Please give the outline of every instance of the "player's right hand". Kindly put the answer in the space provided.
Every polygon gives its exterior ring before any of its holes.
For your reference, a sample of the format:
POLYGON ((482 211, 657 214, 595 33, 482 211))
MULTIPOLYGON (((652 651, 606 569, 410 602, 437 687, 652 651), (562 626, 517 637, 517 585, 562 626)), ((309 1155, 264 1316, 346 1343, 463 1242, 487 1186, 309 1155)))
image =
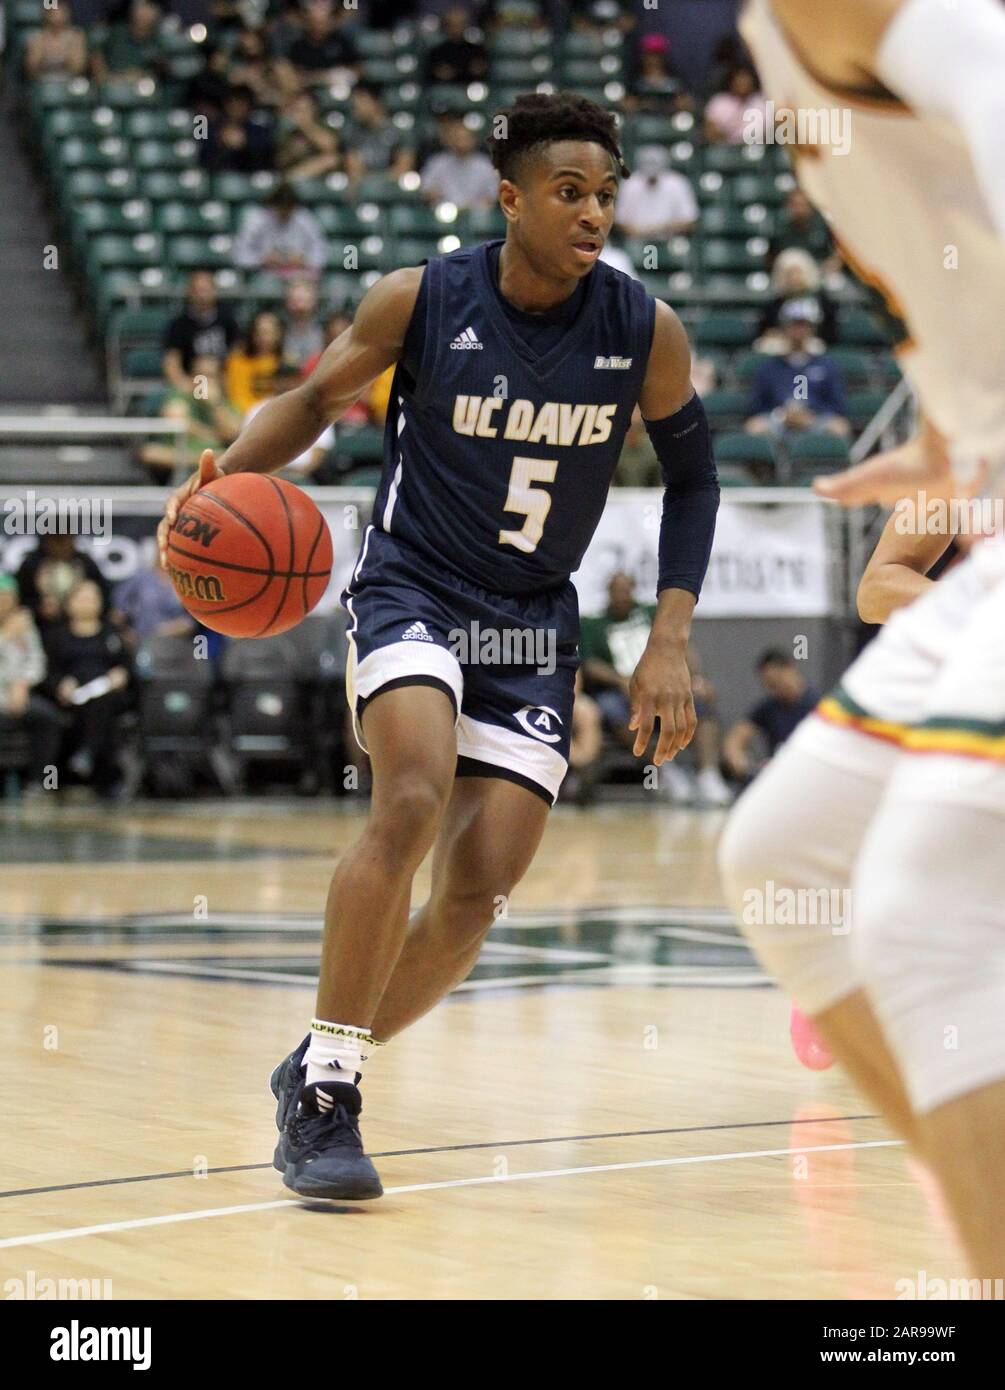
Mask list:
POLYGON ((208 449, 201 454, 198 469, 189 479, 171 494, 166 505, 165 514, 157 528, 157 541, 161 568, 167 569, 167 551, 168 535, 176 520, 181 506, 195 491, 222 475, 217 468, 213 451, 208 449))

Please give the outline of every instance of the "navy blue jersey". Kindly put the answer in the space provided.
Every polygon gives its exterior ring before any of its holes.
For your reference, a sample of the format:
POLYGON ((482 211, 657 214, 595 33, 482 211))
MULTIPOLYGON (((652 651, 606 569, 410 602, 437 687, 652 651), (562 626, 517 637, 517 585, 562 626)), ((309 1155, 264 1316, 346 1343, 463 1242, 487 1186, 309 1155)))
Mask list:
POLYGON ((384 444, 384 467, 372 524, 424 554, 428 559, 500 594, 526 594, 563 584, 578 567, 596 529, 645 375, 654 330, 655 304, 640 283, 599 261, 575 293, 571 320, 552 322, 532 347, 505 309, 494 275, 500 243, 487 243, 429 260, 419 297, 423 310, 419 341, 397 366, 391 391, 384 444))

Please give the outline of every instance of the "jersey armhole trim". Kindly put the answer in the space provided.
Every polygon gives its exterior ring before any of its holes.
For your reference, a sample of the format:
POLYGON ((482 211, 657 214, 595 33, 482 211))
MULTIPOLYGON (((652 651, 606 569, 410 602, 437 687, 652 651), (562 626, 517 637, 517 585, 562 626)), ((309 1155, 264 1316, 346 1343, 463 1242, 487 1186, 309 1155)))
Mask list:
POLYGON ((426 298, 426 320, 422 356, 415 385, 414 398, 418 404, 424 404, 426 390, 430 381, 436 379, 435 371, 441 338, 440 328, 443 297, 440 284, 442 265, 440 258, 435 257, 426 262, 424 276, 424 286, 426 298))

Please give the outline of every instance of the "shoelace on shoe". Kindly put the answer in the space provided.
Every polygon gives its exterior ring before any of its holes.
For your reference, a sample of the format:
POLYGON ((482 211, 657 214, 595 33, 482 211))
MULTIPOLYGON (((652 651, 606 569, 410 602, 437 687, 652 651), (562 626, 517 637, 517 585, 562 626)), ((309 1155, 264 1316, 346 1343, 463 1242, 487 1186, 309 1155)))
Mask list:
POLYGON ((337 1103, 331 1112, 323 1114, 295 1113, 288 1121, 289 1138, 295 1146, 306 1145, 320 1147, 321 1141, 328 1141, 325 1147, 332 1147, 336 1144, 357 1149, 362 1153, 362 1143, 355 1117, 351 1115, 343 1104, 337 1103))

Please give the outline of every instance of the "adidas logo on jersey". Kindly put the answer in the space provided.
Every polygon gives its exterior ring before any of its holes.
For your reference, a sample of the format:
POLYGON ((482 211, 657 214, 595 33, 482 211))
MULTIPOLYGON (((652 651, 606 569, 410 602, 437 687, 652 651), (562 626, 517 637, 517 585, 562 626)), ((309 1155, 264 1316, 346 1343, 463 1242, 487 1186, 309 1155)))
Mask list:
POLYGON ((631 357, 609 356, 598 355, 595 359, 594 366, 595 369, 620 369, 625 370, 630 368, 633 360, 631 357))
POLYGON ((469 326, 462 331, 450 344, 451 350, 482 350, 484 346, 477 338, 472 328, 469 326))
POLYGON ((412 640, 432 642, 434 639, 428 632, 424 623, 419 620, 408 627, 402 635, 401 641, 412 640))

